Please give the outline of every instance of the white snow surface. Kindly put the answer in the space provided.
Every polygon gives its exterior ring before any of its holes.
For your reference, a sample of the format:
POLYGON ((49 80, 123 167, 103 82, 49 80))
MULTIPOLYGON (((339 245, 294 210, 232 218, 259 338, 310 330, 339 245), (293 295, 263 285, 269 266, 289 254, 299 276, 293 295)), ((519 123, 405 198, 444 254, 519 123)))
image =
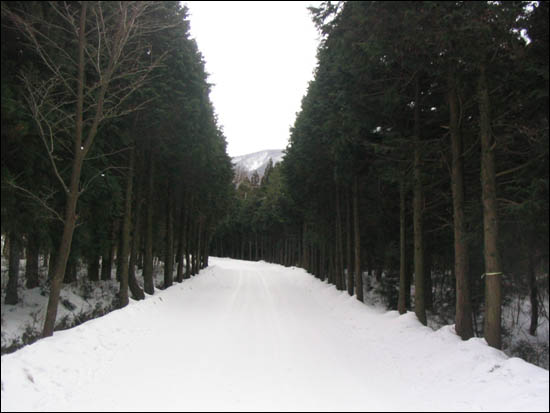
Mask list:
POLYGON ((412 312, 402 315, 366 305, 299 269, 258 262, 211 258, 211 265, 193 278, 126 307, 39 341, 1 358, 1 410, 9 411, 355 411, 549 411, 549 372, 489 347, 483 339, 475 338, 462 342, 449 325, 436 331, 420 324, 412 312))

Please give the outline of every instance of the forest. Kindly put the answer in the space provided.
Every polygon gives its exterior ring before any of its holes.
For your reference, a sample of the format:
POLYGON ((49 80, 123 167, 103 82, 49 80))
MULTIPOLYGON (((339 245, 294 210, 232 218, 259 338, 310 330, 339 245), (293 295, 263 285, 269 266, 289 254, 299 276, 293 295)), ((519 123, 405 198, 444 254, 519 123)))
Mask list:
POLYGON ((502 327, 502 307, 516 297, 530 297, 530 334, 535 336, 540 322, 547 319, 548 285, 548 21, 548 2, 540 2, 537 7, 525 2, 326 2, 310 11, 323 39, 318 51, 318 66, 292 130, 284 160, 260 177, 247 179, 239 185, 233 209, 217 231, 212 248, 218 255, 296 265, 364 301, 364 292, 376 287, 390 309, 413 310, 425 326, 429 316, 443 324, 456 324, 456 332, 465 340, 475 336, 485 337, 491 346, 502 349, 502 337, 511 334, 502 327))
POLYGON ((424 326, 435 318, 442 324, 454 324, 460 338, 484 337, 492 348, 503 348, 503 307, 515 297, 529 297, 531 336, 548 316, 548 103, 549 19, 547 2, 324 2, 310 12, 321 36, 316 70, 292 129, 283 162, 268 166, 264 175, 235 181, 224 135, 211 102, 203 58, 190 34, 186 8, 175 2, 2 2, 2 192, 1 197, 3 252, 9 262, 7 286, 1 285, 5 304, 18 305, 19 272, 24 272, 27 290, 45 284, 49 299, 42 335, 53 335, 61 287, 75 282, 81 268, 88 280, 97 283, 116 277, 120 288, 115 299, 117 309, 154 293, 153 264, 163 262, 163 289, 194 275, 207 266, 209 255, 298 266, 363 302, 374 287, 391 310, 413 311, 424 326), (18 268, 24 255, 26 269, 18 268))
POLYGON ((153 261, 160 257, 164 263, 164 288, 191 276, 207 265, 209 239, 228 202, 233 173, 224 135, 218 124, 209 96, 209 86, 203 60, 194 40, 190 39, 186 9, 174 2, 2 2, 2 233, 6 239, 4 250, 9 256, 9 278, 5 291, 5 302, 14 305, 18 302, 17 289, 20 257, 24 250, 26 261, 26 289, 39 285, 39 266, 46 266, 49 298, 43 336, 52 335, 62 285, 76 281, 77 269, 84 265, 90 281, 111 280, 113 268, 120 283, 116 307, 127 306, 129 298, 144 299, 144 293, 153 294, 153 261), (136 279, 136 267, 140 268, 140 283, 136 279))

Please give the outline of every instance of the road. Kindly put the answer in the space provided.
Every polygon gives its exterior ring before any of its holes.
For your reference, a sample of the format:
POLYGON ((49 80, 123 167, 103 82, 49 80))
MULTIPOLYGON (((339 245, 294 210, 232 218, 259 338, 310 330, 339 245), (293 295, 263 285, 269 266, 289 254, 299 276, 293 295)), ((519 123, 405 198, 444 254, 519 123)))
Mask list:
POLYGON ((448 327, 435 332, 419 324, 412 312, 402 316, 363 304, 299 269, 267 264, 212 258, 210 267, 196 277, 100 318, 40 341, 13 354, 2 357, 2 410, 174 411, 393 411, 548 410, 548 372, 489 348, 478 338, 463 343, 448 327))

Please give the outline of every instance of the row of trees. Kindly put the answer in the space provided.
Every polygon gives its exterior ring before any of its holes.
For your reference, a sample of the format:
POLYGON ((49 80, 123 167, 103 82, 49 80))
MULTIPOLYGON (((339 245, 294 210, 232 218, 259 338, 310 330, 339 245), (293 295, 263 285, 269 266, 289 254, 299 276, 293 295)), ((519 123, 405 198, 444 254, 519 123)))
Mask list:
POLYGON ((262 260, 279 263, 285 265, 295 265, 300 259, 301 232, 296 230, 299 217, 294 213, 294 208, 286 190, 281 164, 273 166, 271 158, 261 178, 255 171, 249 179, 246 173, 236 176, 234 182, 237 189, 234 193, 230 212, 218 227, 212 240, 211 248, 214 255, 249 260, 262 260))
POLYGON ((209 240, 217 223, 224 215, 230 198, 232 171, 224 137, 218 125, 210 100, 203 60, 194 40, 190 39, 187 11, 175 2, 2 2, 2 231, 9 245, 9 280, 6 292, 6 303, 16 304, 19 257, 24 247, 27 260, 27 288, 37 286, 39 255, 50 264, 50 293, 43 335, 53 334, 61 284, 75 280, 77 263, 85 263, 90 280, 110 279, 115 255, 117 278, 120 282, 119 307, 128 304, 128 289, 136 300, 145 296, 136 278, 136 265, 143 268, 143 290, 153 295, 153 262, 156 256, 164 262, 164 287, 170 286, 175 278, 180 282, 208 264, 209 240))
POLYGON ((535 334, 538 323, 539 288, 548 288, 548 1, 535 5, 525 2, 325 2, 311 14, 324 37, 318 51, 318 68, 302 103, 281 168, 281 181, 276 215, 263 214, 271 203, 262 185, 253 197, 241 197, 237 209, 246 218, 234 223, 233 230, 223 235, 235 245, 255 245, 257 234, 262 234, 259 255, 254 247, 231 253, 242 258, 268 258, 287 264, 297 264, 363 301, 363 270, 387 282, 388 303, 402 313, 412 306, 420 322, 427 324, 427 310, 436 313, 446 307, 453 307, 457 334, 466 339, 482 333, 492 347, 501 348, 501 305, 506 297, 517 291, 530 293, 532 314, 531 334, 535 334), (263 245, 278 245, 277 255, 265 256, 263 245), (476 325, 479 313, 484 313, 483 331, 476 325), (414 274, 414 303, 409 302, 414 274), (265 227, 265 217, 272 217, 270 227, 265 227), (441 291, 441 297, 433 297, 434 291, 441 291))

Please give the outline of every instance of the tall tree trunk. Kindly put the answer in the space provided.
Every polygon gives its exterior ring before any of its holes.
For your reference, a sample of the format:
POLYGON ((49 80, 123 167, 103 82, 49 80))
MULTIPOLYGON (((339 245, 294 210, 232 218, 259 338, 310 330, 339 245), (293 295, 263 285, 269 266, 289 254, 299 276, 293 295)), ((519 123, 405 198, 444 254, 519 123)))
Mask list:
POLYGON ((62 281, 64 277, 77 218, 76 213, 77 202, 80 194, 80 179, 83 162, 93 143, 98 127, 103 115, 103 104, 105 95, 114 67, 114 63, 110 62, 109 67, 99 90, 92 125, 88 132, 86 142, 83 141, 84 87, 85 79, 84 75, 85 71, 84 54, 86 42, 86 24, 87 2, 82 2, 79 29, 78 54, 78 75, 76 93, 75 131, 73 150, 73 157, 70 182, 68 186, 64 186, 66 194, 64 224, 61 240, 58 248, 45 319, 43 331, 44 338, 53 334, 62 281))
POLYGON ((357 299, 362 302, 364 302, 362 277, 361 266, 360 234, 359 210, 358 201, 359 195, 358 182, 358 178, 359 177, 355 176, 353 186, 353 203, 354 225, 355 268, 355 288, 357 299))
POLYGON ((531 249, 527 252, 528 254, 528 281, 530 293, 531 313, 531 319, 529 331, 531 335, 535 336, 538 325, 539 308, 538 297, 538 289, 536 279, 535 266, 533 256, 533 249, 531 249))
POLYGON ((78 259, 73 252, 69 253, 69 257, 63 281, 64 284, 69 284, 75 282, 77 279, 77 267, 78 259))
POLYGON ((400 184, 400 278, 399 285, 398 308, 399 313, 403 314, 407 312, 406 298, 407 294, 407 279, 406 244, 406 201, 405 203, 406 193, 404 177, 402 177, 400 184))
POLYGON ((98 253, 94 251, 90 255, 88 259, 88 279, 91 281, 99 281, 100 259, 100 257, 98 253))
POLYGON ((5 304, 14 305, 18 303, 18 287, 19 269, 21 253, 21 243, 18 235, 15 231, 11 231, 9 237, 9 248, 8 281, 6 289, 5 304))
MULTIPOLYGON (((146 215, 145 246, 143 276, 144 282, 144 292, 151 295, 154 294, 153 267, 153 202, 154 180, 154 162, 153 157, 151 154, 149 165, 149 172, 147 190, 146 215)), ((151 141, 151 150, 153 146, 152 138, 151 141)))
MULTIPOLYGON (((144 292, 141 288, 136 278, 136 267, 138 260, 139 252, 141 244, 141 212, 143 203, 141 197, 141 187, 139 175, 136 178, 136 189, 134 198, 135 200, 134 223, 132 226, 132 234, 131 247, 128 272, 128 281, 133 300, 141 300, 145 298, 144 292)), ((140 158, 136 159, 136 163, 139 162, 140 158)), ((139 170, 138 166, 135 171, 139 170)))
POLYGON ((109 239, 107 241, 107 245, 102 256, 101 280, 106 281, 111 280, 112 274, 111 276, 113 258, 114 254, 113 253, 113 240, 115 236, 117 224, 113 221, 111 224, 109 239))
MULTIPOLYGON (((166 223, 166 237, 165 254, 164 277, 164 288, 169 288, 173 283, 173 278, 174 246, 173 223, 173 206, 172 191, 171 188, 168 192, 167 210, 166 223)), ((171 186, 171 183, 168 184, 171 186)))
POLYGON ((180 213, 180 221, 178 237, 177 257, 178 261, 177 272, 176 279, 178 283, 182 282, 184 278, 184 246, 185 240, 186 224, 185 220, 186 216, 185 211, 185 203, 183 198, 180 213))
POLYGON ((32 231, 28 238, 26 254, 26 269, 25 273, 26 281, 26 288, 31 289, 37 287, 39 284, 39 277, 38 273, 39 263, 39 246, 38 237, 32 231))
MULTIPOLYGON (((433 296, 432 271, 432 257, 431 246, 427 242, 424 242, 424 269, 425 291, 425 308, 430 311, 433 311, 433 296)), ((426 237, 423 238, 426 241, 426 237)))
POLYGON ((501 349, 501 283, 502 269, 497 245, 498 239, 498 228, 495 169, 495 155, 494 151, 496 144, 491 132, 490 102, 486 76, 486 65, 481 63, 478 82, 478 97, 480 117, 481 159, 481 177, 483 206, 485 279, 486 290, 485 305, 485 322, 484 335, 489 345, 497 349, 501 349))
POLYGON ((414 247, 415 288, 415 312, 419 320, 422 324, 427 325, 425 301, 424 257, 423 234, 423 193, 421 171, 420 125, 420 90, 418 76, 416 76, 415 83, 414 130, 414 183, 413 206, 414 247))
MULTIPOLYGON (((192 228, 190 215, 189 208, 186 213, 186 233, 185 248, 186 270, 183 279, 189 279, 191 275, 191 256, 190 258, 191 244, 192 228)), ((192 208, 192 203, 191 206, 192 208)))
POLYGON ((50 256, 48 264, 48 273, 47 278, 50 283, 53 279, 55 268, 55 264, 57 251, 55 248, 51 250, 49 254, 50 256))
POLYGON ((9 237, 8 235, 5 239, 5 240, 2 253, 3 257, 4 257, 7 259, 9 259, 9 252, 10 244, 9 237))
POLYGON ((202 238, 201 240, 202 230, 202 225, 203 221, 201 216, 198 220, 197 235, 197 243, 195 252, 196 256, 195 261, 195 266, 194 275, 198 274, 200 270, 200 260, 201 246, 202 238))
POLYGON ((342 223, 340 201, 340 195, 339 186, 340 185, 336 184, 336 227, 335 225, 336 234, 335 265, 335 278, 336 286, 338 290, 344 290, 345 286, 345 280, 343 272, 343 256, 342 227, 342 223))
POLYGON ((74 230, 76 223, 76 207, 78 196, 81 165, 80 155, 78 150, 76 156, 76 161, 73 167, 70 190, 67 194, 65 210, 65 215, 64 226, 61 241, 57 251, 53 274, 51 282, 50 291, 43 330, 42 337, 48 337, 53 335, 61 288, 67 266, 74 230))
POLYGON ((351 226, 351 202, 349 194, 350 193, 349 188, 346 192, 345 202, 346 204, 346 256, 347 286, 348 295, 353 296, 354 294, 354 276, 352 254, 352 244, 351 239, 352 235, 351 226))
POLYGON ((120 284, 119 305, 121 308, 126 306, 129 302, 128 290, 129 286, 129 264, 128 262, 130 250, 130 240, 132 208, 133 187, 135 159, 135 148, 132 148, 130 156, 125 197, 125 208, 122 230, 121 250, 119 252, 119 258, 121 271, 120 274, 120 284))
POLYGON ((322 241, 321 244, 320 248, 319 267, 319 277, 321 281, 325 281, 326 277, 326 246, 324 241, 322 241))
POLYGON ((454 233, 454 254, 455 258, 454 269, 456 281, 456 305, 455 328, 456 332, 463 340, 467 340, 473 336, 472 314, 469 281, 469 273, 467 235, 465 227, 464 202, 464 182, 463 173, 464 163, 461 130, 460 132, 459 105, 456 86, 456 77, 454 68, 450 68, 448 76, 450 127, 452 158, 451 181, 453 201, 454 233))

